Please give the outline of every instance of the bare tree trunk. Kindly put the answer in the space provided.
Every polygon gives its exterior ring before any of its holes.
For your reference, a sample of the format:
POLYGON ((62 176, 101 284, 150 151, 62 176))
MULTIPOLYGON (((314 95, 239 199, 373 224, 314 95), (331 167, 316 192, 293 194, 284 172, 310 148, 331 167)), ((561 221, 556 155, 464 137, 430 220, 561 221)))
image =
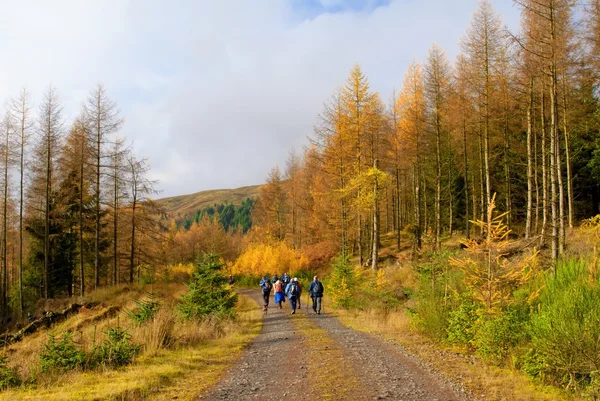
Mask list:
POLYGON ((8 292, 8 270, 7 235, 8 223, 7 215, 8 193, 8 186, 9 176, 8 172, 9 168, 9 160, 10 132, 12 129, 9 118, 5 117, 5 131, 6 138, 5 138, 4 161, 3 206, 2 233, 2 257, 3 279, 2 287, 3 289, 3 315, 5 316, 8 309, 8 300, 7 296, 8 292))
POLYGON ((385 233, 389 232, 390 224, 390 217, 389 213, 390 207, 390 195, 389 197, 387 186, 385 188, 385 202, 386 208, 385 210, 386 214, 385 233))
POLYGON ((466 238, 470 240, 470 236, 469 201, 469 178, 468 159, 467 140, 466 119, 463 113, 463 155, 464 163, 465 201, 465 206, 466 238))
MULTIPOLYGON (((558 239, 559 247, 559 254, 564 253, 565 243, 565 194, 563 182, 562 165, 561 153, 560 144, 560 132, 556 126, 556 138, 555 142, 556 150, 555 149, 556 155, 557 177, 557 181, 559 192, 559 241, 558 239)), ((556 110, 558 110, 558 105, 556 105, 556 110)), ((557 114, 557 121, 559 117, 557 114)))
POLYGON ((392 218, 392 231, 395 233, 397 229, 397 195, 396 190, 394 187, 392 190, 391 200, 392 218))
POLYGON ((421 182, 421 186, 422 190, 421 190, 423 202, 422 209, 423 221, 422 230, 422 234, 428 235, 428 231, 429 227, 429 211, 427 195, 427 183, 424 177, 421 182))
POLYGON ((413 170, 413 180, 415 204, 414 203, 415 215, 415 224, 416 228, 415 232, 416 240, 416 250, 420 250, 422 246, 422 222, 420 184, 421 184, 419 170, 417 165, 414 165, 413 170))
POLYGON ((99 285, 100 251, 100 232, 101 228, 100 221, 100 209, 101 183, 100 179, 101 175, 101 120, 101 112, 100 93, 98 93, 97 114, 98 112, 97 124, 96 153, 96 162, 95 171, 96 175, 95 188, 95 241, 94 264, 94 289, 98 289, 99 285))
MULTIPOLYGON (((343 194, 340 199, 341 215, 341 240, 342 254, 344 258, 346 256, 347 240, 347 220, 345 200, 343 194)), ((345 185, 342 154, 340 150, 339 161, 340 187, 342 194, 344 193, 345 185)))
POLYGON ((137 199, 134 193, 132 204, 132 218, 131 223, 132 227, 131 236, 130 261, 130 284, 133 284, 134 276, 134 264, 136 244, 135 242, 136 226, 135 214, 137 205, 137 199))
POLYGON ((525 234, 525 238, 527 239, 531 237, 532 216, 533 196, 533 170, 532 147, 532 119, 533 95, 533 86, 534 80, 530 77, 529 95, 529 99, 527 111, 527 210, 525 234))
POLYGON ((51 149, 50 136, 47 137, 48 141, 46 151, 47 155, 46 162, 45 204, 44 219, 45 222, 44 227, 44 297, 47 302, 48 298, 48 290, 49 268, 49 255, 50 249, 49 238, 50 234, 49 230, 50 226, 50 194, 51 190, 50 186, 51 178, 51 149))
POLYGON ((551 42, 551 97, 551 151, 550 155, 551 159, 551 187, 552 228, 552 257, 555 262, 558 258, 558 255, 562 242, 560 238, 559 227, 562 224, 564 225, 563 212, 562 208, 559 208, 558 200, 559 192, 563 193, 557 186, 560 179, 559 174, 560 168, 559 164, 560 158, 558 150, 559 148, 558 125, 557 69, 556 54, 556 37, 554 1, 551 0, 549 12, 550 18, 551 42), (559 217, 562 223, 558 221, 559 217))
POLYGON ((83 211, 84 207, 83 203, 84 185, 84 163, 85 159, 84 155, 85 149, 85 139, 82 133, 80 152, 81 152, 80 156, 81 158, 79 168, 79 238, 79 246, 80 280, 80 294, 83 298, 85 294, 85 280, 84 257, 83 237, 84 225, 84 213, 83 211))
POLYGON ((491 184, 489 160, 490 156, 489 131, 489 113, 490 91, 490 72, 489 43, 486 30, 485 47, 485 85, 484 116, 484 131, 483 135, 484 159, 485 184, 486 194, 486 207, 489 207, 491 200, 491 184))
POLYGON ((396 226, 397 230, 396 235, 396 245, 397 251, 400 251, 401 243, 402 218, 402 214, 400 190, 400 178, 399 176, 400 172, 398 166, 396 169, 396 179, 397 207, 397 221, 396 226))
POLYGON ((16 105, 17 114, 20 118, 20 134, 20 141, 19 146, 20 150, 19 159, 20 172, 19 179, 19 244, 18 256, 19 274, 19 312, 22 317, 24 311, 23 288, 23 225, 24 203, 24 190, 25 168, 25 146, 28 134, 27 131, 30 126, 30 123, 28 117, 29 111, 29 107, 27 103, 27 99, 28 95, 25 89, 23 89, 16 105))
POLYGON ((569 228, 573 228, 573 224, 574 206, 573 202, 574 198, 573 192, 572 175, 570 152, 570 144, 568 127, 567 122, 567 111, 566 82, 566 78, 563 73, 563 126, 565 146, 566 165, 567 173, 567 185, 568 207, 568 220, 569 228))
MULTIPOLYGON (((374 184, 373 191, 374 189, 373 212, 373 219, 372 228, 373 232, 372 239, 372 270, 377 270, 378 266, 379 239, 379 212, 378 198, 379 188, 377 177, 375 174, 374 184)), ((378 170, 378 161, 376 158, 373 163, 374 170, 378 170)))
POLYGON ((533 158, 534 162, 534 175, 535 197, 535 221, 534 230, 533 230, 535 234, 539 233, 539 220, 540 204, 539 181, 539 168, 538 145, 538 135, 535 133, 538 132, 534 129, 535 125, 535 108, 532 104, 532 122, 533 120, 532 128, 534 133, 533 137, 534 141, 534 154, 533 158))
POLYGON ((113 285, 117 285, 119 280, 118 270, 119 268, 118 245, 118 226, 119 202, 119 195, 118 174, 119 176, 118 168, 118 164, 119 163, 115 162, 114 169, 114 196, 113 203, 114 201, 113 220, 113 285))
POLYGON ((504 121, 504 140, 505 144, 504 149, 504 163, 505 183, 505 187, 506 211, 510 213, 506 216, 507 226, 511 227, 512 223, 512 219, 511 184, 511 178, 510 161, 509 161, 511 142, 510 144, 509 124, 508 119, 509 115, 508 104, 508 94, 505 94, 504 121))
MULTIPOLYGON (((19 302, 20 313, 22 317, 24 311, 23 292, 23 219, 24 197, 24 135, 25 137, 23 128, 21 131, 20 156, 20 186, 19 209, 19 297, 20 301, 19 302)), ((23 120, 21 124, 25 124, 23 120)))
POLYGON ((542 138, 542 188, 542 217, 541 240, 541 245, 545 244, 548 216, 548 207, 549 193, 548 189, 547 152, 547 148, 545 110, 545 85, 542 85, 541 106, 541 126, 540 130, 542 138))
MULTIPOLYGON (((485 223, 486 213, 485 183, 484 185, 485 179, 484 156, 483 145, 483 140, 481 130, 479 133, 479 140, 480 172, 480 220, 485 223)), ((481 226, 480 231, 480 235, 484 236, 483 235, 485 227, 481 226)))
POLYGON ((451 237, 453 234, 453 222, 454 214, 453 216, 454 198, 453 188, 452 175, 452 169, 450 168, 448 169, 449 187, 449 205, 448 209, 449 213, 449 221, 448 232, 451 237))
POLYGON ((554 104, 555 102, 554 79, 552 83, 550 94, 551 107, 550 108, 551 115, 550 136, 550 162, 551 208, 551 223, 552 231, 551 252, 552 258, 554 261, 558 258, 559 246, 559 226, 558 221, 559 217, 558 208, 559 210, 558 199, 557 172, 556 139, 556 118, 554 104))
POLYGON ((441 180, 442 172, 441 149, 441 133, 439 117, 439 111, 436 110, 436 179, 436 188, 435 211, 435 236, 434 243, 435 249, 439 248, 440 237, 441 231, 441 180))

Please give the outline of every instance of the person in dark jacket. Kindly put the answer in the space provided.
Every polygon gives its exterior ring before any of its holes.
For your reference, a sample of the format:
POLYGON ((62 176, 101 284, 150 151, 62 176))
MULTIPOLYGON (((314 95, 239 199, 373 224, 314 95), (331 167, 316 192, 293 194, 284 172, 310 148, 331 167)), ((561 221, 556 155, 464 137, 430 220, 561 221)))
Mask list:
POLYGON ((280 279, 284 285, 284 286, 288 287, 286 286, 291 282, 291 278, 287 272, 283 272, 285 273, 280 277, 280 279))
POLYGON ((266 313, 269 303, 270 295, 273 288, 273 286, 267 277, 268 276, 264 276, 260 283, 261 288, 264 301, 263 311, 266 313))
POLYGON ((313 280, 309 286, 308 290, 312 299, 312 307, 314 312, 320 315, 321 311, 323 292, 324 291, 323 284, 319 281, 316 275, 313 280))

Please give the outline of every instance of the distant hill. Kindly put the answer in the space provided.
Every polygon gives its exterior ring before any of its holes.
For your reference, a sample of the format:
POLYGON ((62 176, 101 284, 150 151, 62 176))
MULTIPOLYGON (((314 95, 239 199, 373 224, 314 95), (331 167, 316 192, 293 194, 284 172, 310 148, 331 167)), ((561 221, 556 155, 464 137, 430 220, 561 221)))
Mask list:
POLYGON ((186 195, 182 195, 158 199, 157 202, 163 205, 166 209, 167 213, 174 217, 192 216, 198 210, 216 204, 229 203, 238 206, 248 198, 256 199, 258 196, 259 185, 255 185, 232 189, 228 189, 208 190, 186 195))

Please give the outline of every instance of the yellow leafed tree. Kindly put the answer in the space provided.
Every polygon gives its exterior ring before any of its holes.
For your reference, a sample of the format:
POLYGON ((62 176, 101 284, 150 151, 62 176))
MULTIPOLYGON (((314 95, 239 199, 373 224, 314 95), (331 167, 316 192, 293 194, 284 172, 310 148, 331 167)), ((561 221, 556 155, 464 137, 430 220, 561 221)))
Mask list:
POLYGON ((232 274, 240 274, 258 276, 276 274, 281 274, 284 272, 294 272, 308 268, 308 258, 300 252, 289 247, 284 242, 280 242, 272 245, 264 244, 257 244, 249 246, 247 250, 239 257, 233 265, 231 270, 232 274))
POLYGON ((495 203, 495 193, 488 208, 487 222, 479 220, 473 222, 475 226, 483 227, 486 240, 482 243, 472 240, 464 241, 468 255, 462 258, 451 258, 451 264, 463 270, 465 284, 472 290, 474 299, 482 304, 488 313, 495 313, 501 310, 510 300, 511 293, 518 287, 530 281, 537 271, 537 251, 533 252, 529 257, 519 261, 511 261, 507 256, 507 251, 512 244, 508 237, 510 231, 503 220, 507 213, 494 215, 495 203))

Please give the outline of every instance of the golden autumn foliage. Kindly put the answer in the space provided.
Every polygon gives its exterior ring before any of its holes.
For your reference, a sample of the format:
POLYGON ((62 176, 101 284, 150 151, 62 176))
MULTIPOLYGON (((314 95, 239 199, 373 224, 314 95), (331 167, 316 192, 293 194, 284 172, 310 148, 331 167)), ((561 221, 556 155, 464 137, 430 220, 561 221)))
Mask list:
POLYGON ((583 221, 582 228, 589 234, 588 238, 590 238, 593 243, 593 262, 589 265, 590 277, 590 282, 596 282, 598 278, 598 259, 599 261, 598 252, 598 243, 600 243, 600 215, 595 216, 590 218, 583 221))
POLYGON ((281 274, 284 272, 295 272, 307 268, 309 264, 308 258, 300 252, 289 247, 285 243, 282 242, 271 245, 265 244, 258 244, 250 245, 244 253, 236 260, 231 269, 231 274, 240 274, 257 276, 262 275, 281 274))
MULTIPOLYGON (((507 250, 514 243, 507 238, 510 232, 503 220, 507 213, 494 215, 495 203, 495 194, 491 201, 488 211, 488 222, 477 220, 472 223, 479 227, 483 227, 486 240, 480 243, 473 240, 467 240, 463 243, 466 247, 467 256, 450 259, 451 265, 458 267, 464 272, 464 282, 472 291, 474 299, 483 305, 488 313, 493 313, 501 311, 503 306, 510 302, 512 291, 518 287, 527 283, 534 277, 537 270, 537 251, 533 252, 530 256, 522 260, 514 261, 507 258, 507 250)), ((538 292, 531 294, 530 300, 536 297, 538 292)))

